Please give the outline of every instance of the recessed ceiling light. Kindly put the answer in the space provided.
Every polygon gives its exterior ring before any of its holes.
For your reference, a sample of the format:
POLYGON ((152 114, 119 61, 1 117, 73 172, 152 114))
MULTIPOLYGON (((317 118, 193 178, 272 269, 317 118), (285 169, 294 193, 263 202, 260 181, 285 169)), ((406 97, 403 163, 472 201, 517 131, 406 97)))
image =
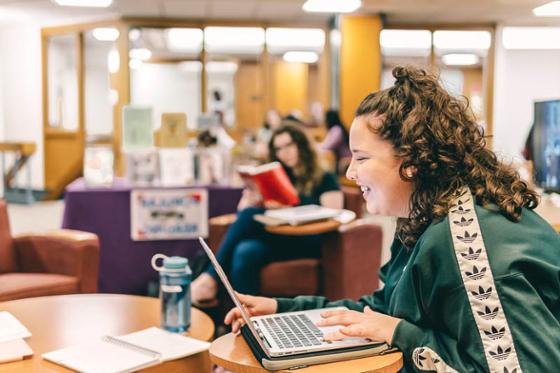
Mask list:
POLYGON ((383 29, 380 34, 380 43, 383 56, 426 57, 430 55, 432 38, 432 33, 428 30, 413 30, 391 29, 383 29))
POLYGON ((112 3, 113 0, 54 0, 55 3, 61 6, 86 7, 109 7, 112 3))
POLYGON ((119 37, 119 33, 118 29, 114 28, 95 28, 92 32, 94 38, 99 41, 115 41, 119 37))
POLYGON ((263 51, 265 39, 265 33, 263 28, 255 27, 206 27, 204 30, 204 42, 207 51, 211 53, 246 53, 257 54, 263 51))
POLYGON ((479 57, 474 54, 447 54, 442 56, 442 60, 445 65, 452 66, 465 66, 474 65, 479 62, 479 57))
POLYGON ((535 16, 546 17, 553 17, 560 16, 560 1, 553 1, 533 9, 533 13, 535 16))
POLYGON ((361 0, 307 0, 302 7, 304 11, 309 12, 339 13, 351 13, 360 8, 362 4, 361 0))
POLYGON ((206 63, 206 71, 210 73, 229 73, 231 74, 236 72, 238 68, 238 64, 234 62, 224 61, 211 61, 206 63))
POLYGON ((318 61, 318 54, 314 52, 304 51, 288 51, 290 52, 286 52, 283 56, 283 60, 287 62, 308 63, 314 63, 318 61))
POLYGON ((290 50, 313 51, 322 51, 325 41, 325 33, 322 29, 310 28, 266 28, 266 42, 268 50, 273 53, 275 52, 280 53, 290 50))

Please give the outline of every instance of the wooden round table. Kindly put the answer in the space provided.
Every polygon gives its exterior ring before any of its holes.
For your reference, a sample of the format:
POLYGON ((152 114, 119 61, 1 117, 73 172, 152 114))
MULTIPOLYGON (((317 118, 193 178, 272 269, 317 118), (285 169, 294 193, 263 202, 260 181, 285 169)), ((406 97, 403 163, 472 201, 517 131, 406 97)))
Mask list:
MULTIPOLYGON (((217 339, 212 343, 209 351, 212 362, 221 366, 230 371, 244 373, 257 373, 268 372, 258 362, 242 336, 236 336, 230 333, 217 339)), ((347 373, 360 372, 390 373, 397 372, 403 365, 402 352, 395 352, 389 354, 364 358, 311 366, 297 370, 298 373, 337 373, 342 372, 347 373)), ((279 372, 295 372, 288 370, 283 370, 279 372)))
MULTIPOLYGON (((40 354, 69 346, 84 343, 106 335, 118 336, 151 327, 160 325, 160 299, 154 298, 128 295, 106 294, 79 294, 21 299, 0 303, 0 311, 8 311, 18 319, 33 335, 25 340, 34 351, 34 357, 15 362, 0 364, 0 372, 70 372, 70 370, 42 359, 40 354)), ((163 363, 145 370, 151 372, 211 372, 211 367, 208 352, 206 351, 188 357, 163 363)), ((214 333, 214 324, 208 316, 196 308, 192 308, 191 328, 185 335, 201 340, 210 341, 214 333)))

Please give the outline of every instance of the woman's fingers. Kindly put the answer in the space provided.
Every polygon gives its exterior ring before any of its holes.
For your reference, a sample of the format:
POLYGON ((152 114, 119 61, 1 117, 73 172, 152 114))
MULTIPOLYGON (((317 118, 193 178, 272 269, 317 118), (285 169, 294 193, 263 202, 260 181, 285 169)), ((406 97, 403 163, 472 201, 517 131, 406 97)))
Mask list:
POLYGON ((317 323, 318 326, 325 326, 344 325, 346 326, 361 321, 362 317, 362 314, 354 311, 345 311, 337 313, 329 313, 325 312, 326 316, 321 315, 323 318, 319 321, 317 323))
POLYGON ((239 318, 235 320, 232 325, 232 331, 234 334, 238 332, 244 324, 244 320, 241 318, 239 318))
POLYGON ((347 337, 347 336, 341 333, 340 331, 341 330, 337 331, 324 335, 323 340, 327 342, 335 341, 343 339, 347 337))
POLYGON ((225 317, 224 322, 227 325, 231 324, 233 320, 234 320, 241 317, 241 315, 239 309, 235 308, 234 308, 228 312, 225 317))

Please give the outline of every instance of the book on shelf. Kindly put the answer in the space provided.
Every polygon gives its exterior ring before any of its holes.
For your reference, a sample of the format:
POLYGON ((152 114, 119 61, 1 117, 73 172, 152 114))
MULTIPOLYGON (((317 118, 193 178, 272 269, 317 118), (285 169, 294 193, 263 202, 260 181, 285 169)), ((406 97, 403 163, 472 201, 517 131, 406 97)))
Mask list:
POLYGON ((187 146, 187 118, 185 113, 162 113, 161 118, 161 126, 159 130, 159 146, 162 148, 183 148, 187 146))
POLYGON ((211 344, 178 334, 173 333, 154 327, 118 337, 106 336, 91 342, 65 348, 43 354, 42 357, 47 360, 71 369, 81 372, 130 372, 156 365, 160 363, 185 357, 207 350, 211 344))
POLYGON ((284 205, 292 206, 297 205, 300 201, 297 191, 291 182, 287 174, 279 162, 272 162, 258 166, 252 166, 242 165, 237 167, 237 171, 243 180, 246 186, 251 189, 260 193, 263 201, 275 201, 284 205))
POLYGON ((132 150, 147 149, 151 148, 154 143, 153 136, 152 113, 152 109, 148 107, 142 107, 127 105, 122 107, 122 148, 125 153, 132 150))
POLYGON ((316 205, 305 205, 290 208, 272 209, 266 210, 264 214, 255 215, 255 220, 267 225, 275 226, 288 224, 293 226, 298 225, 335 218, 339 216, 344 210, 334 209, 316 205))

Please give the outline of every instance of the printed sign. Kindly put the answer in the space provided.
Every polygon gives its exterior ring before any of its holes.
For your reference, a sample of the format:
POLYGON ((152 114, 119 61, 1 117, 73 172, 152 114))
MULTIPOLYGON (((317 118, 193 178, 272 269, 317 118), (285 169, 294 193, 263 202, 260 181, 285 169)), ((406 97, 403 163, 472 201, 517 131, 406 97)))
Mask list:
POLYGON ((146 190, 135 190, 131 192, 131 237, 133 241, 192 239, 199 236, 208 237, 208 197, 206 189, 167 189, 157 190, 150 189, 146 190))

